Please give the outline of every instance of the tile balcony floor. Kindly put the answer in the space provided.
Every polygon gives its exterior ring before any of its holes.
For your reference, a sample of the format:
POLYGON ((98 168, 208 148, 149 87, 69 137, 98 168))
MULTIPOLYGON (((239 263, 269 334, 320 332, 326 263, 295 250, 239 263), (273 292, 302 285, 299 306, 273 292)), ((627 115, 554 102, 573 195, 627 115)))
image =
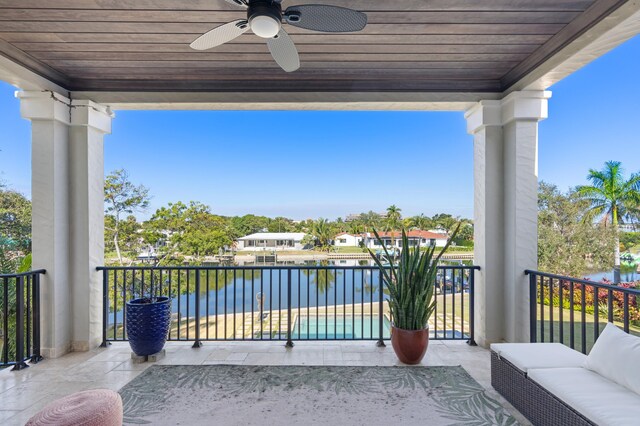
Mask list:
MULTIPOLYGON (((52 401, 77 391, 99 388, 118 390, 153 363, 133 364, 131 360, 131 352, 127 343, 118 342, 109 347, 86 352, 72 353, 57 359, 47 359, 22 371, 0 370, 0 425, 22 425, 35 413, 52 401)), ((294 349, 286 349, 283 342, 204 342, 201 348, 192 350, 190 342, 169 342, 166 346, 166 357, 157 362, 164 365, 207 364, 282 365, 329 365, 388 366, 400 365, 388 341, 386 348, 377 348, 374 342, 304 342, 296 341, 294 349)), ((431 341, 423 365, 429 366, 442 365, 460 365, 494 397, 499 401, 524 425, 530 424, 512 407, 490 387, 490 351, 479 347, 471 347, 460 341, 431 341)))

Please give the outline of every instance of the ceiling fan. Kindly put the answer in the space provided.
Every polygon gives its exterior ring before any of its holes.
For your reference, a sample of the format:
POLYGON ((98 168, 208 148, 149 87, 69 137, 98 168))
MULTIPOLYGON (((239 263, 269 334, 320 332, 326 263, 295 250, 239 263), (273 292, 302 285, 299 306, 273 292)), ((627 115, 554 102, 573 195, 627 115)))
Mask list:
POLYGON ((214 28, 199 37, 191 43, 190 47, 196 50, 205 50, 221 45, 234 39, 251 29, 255 35, 265 39, 269 50, 273 58, 284 71, 289 72, 297 70, 300 66, 299 56, 296 47, 286 31, 281 27, 283 23, 310 30, 325 32, 353 32, 362 30, 367 25, 367 14, 348 8, 318 4, 291 6, 282 11, 281 0, 224 0, 229 3, 247 9, 247 18, 233 21, 214 28))

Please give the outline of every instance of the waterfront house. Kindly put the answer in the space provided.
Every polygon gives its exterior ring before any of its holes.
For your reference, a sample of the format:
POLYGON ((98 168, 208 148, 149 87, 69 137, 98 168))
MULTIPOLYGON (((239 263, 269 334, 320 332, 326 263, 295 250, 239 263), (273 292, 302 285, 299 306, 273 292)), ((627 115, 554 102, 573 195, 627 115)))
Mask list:
MULTIPOLYGON (((443 247, 445 246, 448 238, 447 234, 420 230, 411 230, 407 232, 408 241, 410 246, 431 247, 429 246, 443 247)), ((392 232, 379 232, 380 237, 386 247, 392 247, 401 248, 402 246, 401 231, 395 231, 392 236, 392 232)), ((367 248, 374 249, 380 249, 382 246, 375 237, 374 233, 366 233, 364 236, 364 241, 367 248)))
POLYGON ((241 237, 237 239, 237 250, 302 250, 304 247, 302 241, 306 234, 304 233, 294 233, 284 232, 280 233, 260 232, 241 237))
POLYGON ((360 246, 364 238, 363 234, 352 234, 343 232, 335 236, 333 245, 336 247, 356 247, 360 246))
MULTIPOLYGON (((373 233, 352 234, 343 232, 335 236, 333 245, 336 247, 358 247, 362 245, 371 249, 378 249, 382 247, 377 240, 373 233)), ((438 232, 418 230, 411 230, 406 232, 410 246, 430 247, 428 246, 444 247, 448 238, 447 234, 438 232)), ((393 245, 392 242, 392 232, 378 232, 385 246, 402 248, 401 231, 395 231, 393 234, 393 245)))

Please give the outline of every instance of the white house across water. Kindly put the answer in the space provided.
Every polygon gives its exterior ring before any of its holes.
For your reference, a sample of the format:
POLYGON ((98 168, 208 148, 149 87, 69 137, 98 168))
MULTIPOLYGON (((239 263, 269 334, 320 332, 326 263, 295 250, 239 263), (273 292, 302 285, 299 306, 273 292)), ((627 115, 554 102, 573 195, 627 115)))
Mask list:
POLYGON ((246 249, 251 250, 302 250, 304 246, 302 241, 306 234, 304 233, 275 233, 261 232, 252 234, 242 237, 237 240, 237 249, 240 250, 246 249))
MULTIPOLYGON (((440 247, 445 246, 448 238, 447 234, 418 230, 413 230, 411 231, 407 231, 407 236, 409 244, 412 247, 416 246, 425 247, 433 246, 440 247)), ((380 232, 379 235, 385 246, 392 247, 402 248, 402 236, 401 232, 397 231, 392 234, 391 232, 380 232)), ((367 233, 364 240, 367 247, 373 249, 381 248, 382 246, 375 237, 374 233, 367 233)))
POLYGON ((333 245, 336 247, 356 247, 360 246, 364 238, 363 234, 351 234, 343 232, 335 236, 333 245))
MULTIPOLYGON (((334 246, 339 247, 356 247, 362 245, 372 249, 383 247, 377 240, 373 233, 351 234, 343 232, 334 238, 334 246)), ((410 246, 430 247, 429 246, 443 247, 446 243, 448 236, 443 233, 436 233, 431 231, 415 230, 407 231, 407 235, 410 246)), ((379 234, 385 246, 390 247, 392 246, 402 248, 401 232, 397 231, 392 236, 392 232, 380 232, 379 234)))

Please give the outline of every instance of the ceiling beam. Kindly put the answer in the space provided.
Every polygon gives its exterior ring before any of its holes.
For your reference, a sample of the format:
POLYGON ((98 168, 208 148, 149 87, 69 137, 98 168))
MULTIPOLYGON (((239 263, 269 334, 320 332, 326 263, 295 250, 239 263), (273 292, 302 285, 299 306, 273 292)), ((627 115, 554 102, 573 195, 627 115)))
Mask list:
POLYGON ((173 93, 169 92, 73 92, 73 99, 88 99, 111 106, 114 110, 383 110, 464 111, 481 99, 501 99, 501 93, 437 93, 351 92, 292 92, 288 93, 238 92, 173 93))
POLYGON ((0 80, 5 81, 19 88, 26 90, 50 90, 55 91, 68 97, 68 79, 62 74, 58 72, 25 54, 5 41, 0 40, 0 80))

